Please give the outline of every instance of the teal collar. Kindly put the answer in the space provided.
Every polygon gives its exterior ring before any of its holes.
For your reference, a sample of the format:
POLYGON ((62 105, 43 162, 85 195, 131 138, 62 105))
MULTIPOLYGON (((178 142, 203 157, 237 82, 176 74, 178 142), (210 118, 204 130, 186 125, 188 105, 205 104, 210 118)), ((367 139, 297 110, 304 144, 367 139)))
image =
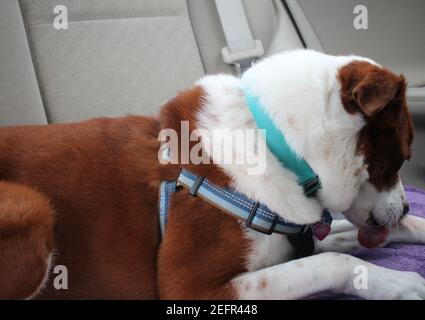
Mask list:
POLYGON ((264 129, 265 133, 266 143, 271 152, 273 153, 283 166, 295 174, 298 179, 298 184, 302 186, 307 196, 314 196, 320 187, 320 182, 318 177, 305 160, 297 155, 288 144, 282 132, 278 129, 265 109, 261 104, 258 97, 253 95, 247 90, 245 90, 245 97, 246 101, 259 129, 264 129))

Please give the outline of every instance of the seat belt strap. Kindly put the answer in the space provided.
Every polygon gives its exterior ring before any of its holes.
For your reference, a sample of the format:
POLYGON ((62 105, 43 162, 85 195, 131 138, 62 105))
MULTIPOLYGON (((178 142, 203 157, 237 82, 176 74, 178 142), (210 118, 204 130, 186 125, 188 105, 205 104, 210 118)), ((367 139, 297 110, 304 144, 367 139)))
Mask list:
POLYGON ((250 67, 254 61, 264 55, 264 49, 260 40, 254 40, 252 35, 244 8, 241 0, 215 0, 216 5, 220 20, 227 44, 227 46, 222 49, 222 57, 225 62, 234 66, 238 74, 240 74, 250 67))

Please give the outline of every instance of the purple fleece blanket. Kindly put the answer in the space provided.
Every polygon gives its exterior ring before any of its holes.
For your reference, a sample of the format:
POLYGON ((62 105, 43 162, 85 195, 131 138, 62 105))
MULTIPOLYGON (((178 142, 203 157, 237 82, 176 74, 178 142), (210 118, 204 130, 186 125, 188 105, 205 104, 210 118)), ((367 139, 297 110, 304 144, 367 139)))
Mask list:
MULTIPOLYGON (((416 245, 410 244, 392 243, 383 248, 365 249, 357 250, 350 253, 352 255, 380 266, 402 271, 414 271, 419 273, 425 278, 425 245, 416 245)), ((405 187, 406 192, 410 207, 410 214, 425 218, 425 192, 411 187, 405 187)), ((320 299, 352 299, 353 297, 344 296, 330 293, 323 293, 316 297, 320 299)))

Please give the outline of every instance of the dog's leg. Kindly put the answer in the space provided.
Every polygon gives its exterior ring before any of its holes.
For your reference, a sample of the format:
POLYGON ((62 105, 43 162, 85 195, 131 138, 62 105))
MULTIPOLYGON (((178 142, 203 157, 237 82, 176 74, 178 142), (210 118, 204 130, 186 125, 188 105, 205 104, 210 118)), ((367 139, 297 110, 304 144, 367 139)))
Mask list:
POLYGON ((0 299, 26 299, 34 297, 42 287, 46 280, 49 267, 53 242, 52 228, 53 224, 53 211, 46 198, 34 189, 14 183, 0 182, 0 299))
POLYGON ((361 246, 357 238, 358 232, 358 228, 348 221, 344 219, 340 220, 334 220, 332 223, 332 230, 330 234, 324 239, 320 241, 314 238, 315 246, 315 253, 330 252, 348 252, 356 249, 361 248, 361 246))
POLYGON ((366 299, 425 299, 425 279, 416 273, 400 272, 380 267, 348 255, 336 253, 322 253, 271 267, 244 274, 236 278, 232 282, 240 299, 300 299, 327 290, 331 290, 346 294, 356 295, 366 299), (358 276, 355 272, 357 266, 361 266, 367 273, 367 288, 361 287, 356 289, 356 277, 358 276))
MULTIPOLYGON (((357 238, 358 232, 358 228, 343 218, 342 220, 335 220, 332 224, 332 232, 328 237, 321 241, 315 240, 315 253, 328 252, 346 252, 361 248, 362 248, 357 238)), ((391 229, 386 240, 382 245, 385 245, 392 242, 400 242, 425 244, 425 219, 411 215, 408 215, 400 220, 398 224, 391 229)))

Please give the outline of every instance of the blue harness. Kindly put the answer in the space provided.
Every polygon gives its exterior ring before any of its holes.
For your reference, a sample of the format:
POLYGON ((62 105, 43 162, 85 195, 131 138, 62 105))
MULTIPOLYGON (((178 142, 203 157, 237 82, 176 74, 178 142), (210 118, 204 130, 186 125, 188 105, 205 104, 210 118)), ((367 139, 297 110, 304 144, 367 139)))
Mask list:
MULTIPOLYGON (((329 233, 332 220, 330 213, 325 209, 321 221, 311 225, 298 225, 285 220, 271 210, 265 205, 254 201, 233 189, 215 185, 205 178, 183 169, 176 181, 161 181, 159 194, 159 217, 162 236, 165 232, 171 196, 181 186, 188 190, 192 196, 197 196, 207 201, 223 211, 245 222, 246 226, 252 229, 265 234, 277 233, 286 235, 290 238, 296 236, 298 242, 299 235, 304 235, 308 232, 321 240, 329 233)), ((302 186, 307 197, 314 197, 320 188, 320 180, 304 159, 297 156, 287 143, 282 133, 275 125, 260 103, 258 98, 253 96, 246 92, 246 100, 259 129, 265 129, 267 146, 285 168, 293 172, 298 178, 298 183, 302 186)))
MULTIPOLYGON (((310 226, 296 224, 286 221, 271 210, 266 206, 250 199, 244 195, 228 187, 220 187, 212 183, 207 179, 183 169, 176 181, 162 181, 160 187, 160 194, 159 209, 161 233, 164 234, 168 216, 169 206, 171 195, 176 192, 178 186, 184 187, 193 196, 197 196, 207 201, 223 211, 240 219, 245 221, 246 226, 259 232, 266 234, 276 233, 288 235, 296 235, 302 233, 310 226)), ((325 212, 322 219, 318 224, 331 224, 332 218, 329 212, 325 212)))

